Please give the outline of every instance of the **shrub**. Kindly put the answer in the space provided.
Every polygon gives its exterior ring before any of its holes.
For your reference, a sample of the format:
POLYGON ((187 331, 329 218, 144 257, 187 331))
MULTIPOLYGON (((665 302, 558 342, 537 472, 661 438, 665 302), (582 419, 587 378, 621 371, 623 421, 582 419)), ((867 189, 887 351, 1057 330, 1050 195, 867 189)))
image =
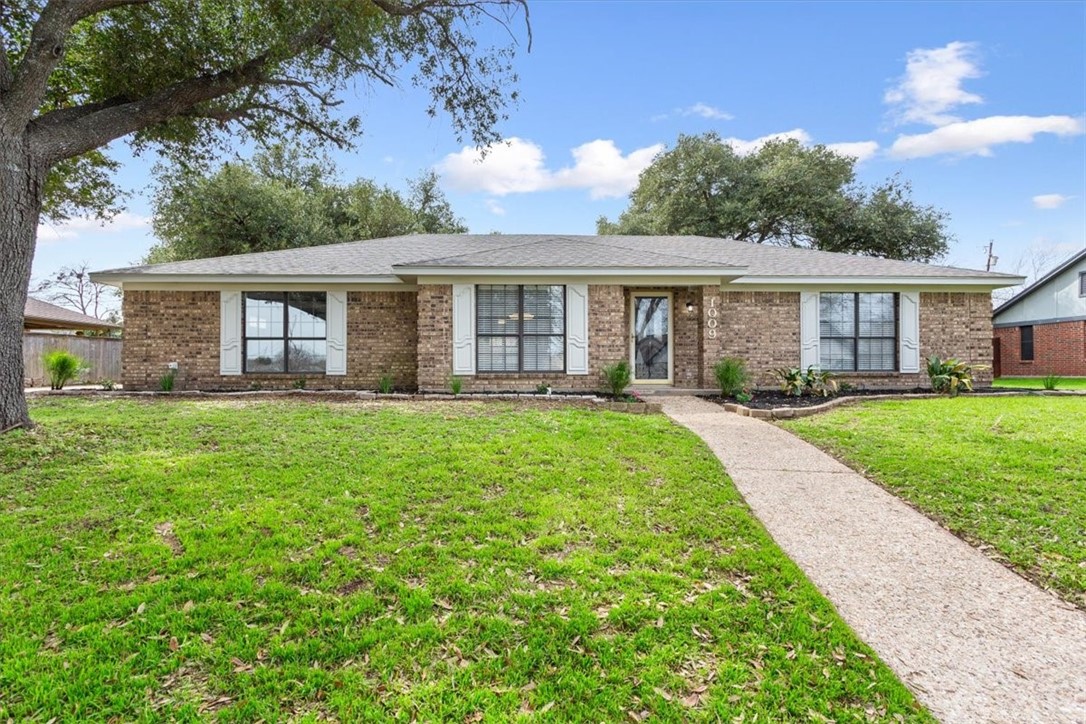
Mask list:
POLYGON ((454 395, 459 395, 461 392, 463 384, 462 378, 456 376, 450 377, 450 389, 454 395))
POLYGON ((809 394, 824 397, 831 397, 836 395, 838 391, 838 382, 832 372, 824 370, 819 370, 811 366, 804 375, 805 389, 809 394))
POLYGON ((292 383, 292 388, 302 390, 306 388, 307 382, 306 377, 302 377, 297 379, 292 383))
POLYGON ((1062 378, 1054 374, 1050 374, 1042 377, 1042 383, 1043 389, 1051 391, 1056 389, 1062 378))
POLYGON ((551 394, 551 388, 549 384, 544 381, 537 385, 536 390, 536 394, 547 395, 551 394))
POLYGON ((780 368, 773 370, 773 374, 778 380, 781 392, 785 395, 798 397, 802 395, 806 385, 803 371, 798 368, 780 368))
POLYGON ((378 387, 379 392, 383 394, 388 394, 392 392, 394 387, 394 380, 391 373, 385 373, 379 378, 378 387))
POLYGON ((115 389, 115 382, 111 379, 105 378, 98 383, 103 391, 111 391, 115 389))
POLYGON ((780 384, 780 390, 784 395, 797 397, 808 395, 826 397, 835 396, 838 391, 838 382, 832 372, 818 369, 812 365, 805 372, 799 368, 780 368, 773 371, 780 384))
POLYGON ((159 378, 159 389, 164 392, 169 392, 173 390, 176 376, 176 370, 171 370, 159 378))
POLYGON ((749 382, 750 376, 747 370, 745 361, 735 357, 725 357, 716 363, 713 368, 713 373, 723 397, 733 397, 742 392, 749 382))
POLYGON ((58 349, 47 352, 43 355, 44 366, 49 375, 51 390, 62 390, 64 385, 74 380, 89 369, 82 358, 70 352, 58 349))
POLYGON ((954 397, 962 391, 973 391, 972 381, 973 367, 955 358, 942 359, 934 355, 927 359, 927 370, 933 391, 954 397))
POLYGON ((606 386, 610 393, 616 397, 620 397, 631 382, 631 373, 629 365, 627 361, 623 360, 614 364, 607 366, 602 369, 602 373, 606 386))

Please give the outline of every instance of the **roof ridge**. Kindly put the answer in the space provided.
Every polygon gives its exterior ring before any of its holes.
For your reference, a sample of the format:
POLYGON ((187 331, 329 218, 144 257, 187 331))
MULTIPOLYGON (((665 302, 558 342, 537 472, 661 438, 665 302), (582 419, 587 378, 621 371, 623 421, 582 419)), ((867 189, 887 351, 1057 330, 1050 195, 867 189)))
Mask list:
MULTIPOLYGON (((537 242, 539 237, 545 237, 550 236, 545 234, 535 235, 526 235, 521 236, 533 236, 538 238, 532 241, 527 241, 520 243, 512 243, 502 246, 496 246, 486 249, 469 251, 447 256, 395 263, 392 267, 403 266, 416 266, 448 260, 483 252, 490 252, 518 248, 524 246, 528 246, 537 242)), ((466 234, 462 236, 484 237, 493 236, 497 237, 502 235, 495 235, 481 234, 477 235, 471 234, 466 234)))
MULTIPOLYGON (((627 246, 604 242, 594 241, 593 244, 609 248, 621 249, 625 251, 630 251, 638 253, 648 253, 663 257, 664 253, 657 251, 652 251, 646 252, 643 250, 627 246)), ((685 253, 678 253, 667 251, 667 255, 692 261, 712 263, 719 263, 717 260, 706 258, 691 256, 685 253)), ((620 237, 626 235, 604 235, 609 239, 620 237)), ((729 262, 732 266, 746 266, 742 265, 729 262)), ((692 238, 706 238, 704 237, 692 236, 692 238)))

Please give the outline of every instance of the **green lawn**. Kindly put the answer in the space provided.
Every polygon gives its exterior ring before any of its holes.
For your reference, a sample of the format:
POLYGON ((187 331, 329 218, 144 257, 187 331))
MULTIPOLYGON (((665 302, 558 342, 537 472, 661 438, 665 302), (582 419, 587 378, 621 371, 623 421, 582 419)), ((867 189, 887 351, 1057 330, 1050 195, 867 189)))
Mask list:
MULTIPOLYGON (((1042 377, 1001 377, 993 381, 993 387, 1001 387, 1043 389, 1042 381, 1042 377)), ((1086 390, 1086 377, 1061 377, 1057 385, 1057 390, 1086 390)))
POLYGON ((1086 397, 1006 397, 965 396, 958 398, 869 403, 837 409, 825 414, 783 423, 788 429, 837 455, 961 535, 998 555, 1036 581, 1081 606, 1086 606, 1086 397))
POLYGON ((705 719, 930 720, 899 681, 850 630, 755 521, 712 454, 691 434, 662 417, 575 410, 538 411, 472 403, 385 407, 297 402, 79 400, 52 398, 32 405, 38 428, 0 437, 0 720, 318 719, 434 721, 705 719))

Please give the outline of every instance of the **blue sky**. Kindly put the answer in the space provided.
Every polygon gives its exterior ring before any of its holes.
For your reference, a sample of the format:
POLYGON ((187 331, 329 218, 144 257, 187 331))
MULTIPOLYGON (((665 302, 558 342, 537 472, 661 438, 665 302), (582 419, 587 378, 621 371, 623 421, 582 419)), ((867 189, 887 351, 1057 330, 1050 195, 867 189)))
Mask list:
MULTIPOLYGON (((344 178, 368 177, 399 188, 425 168, 437 168, 453 206, 473 231, 592 233, 598 215, 617 216, 641 168, 681 133, 717 132, 743 150, 772 135, 787 134, 810 143, 843 144, 840 149, 861 156, 859 180, 874 184, 897 172, 913 184, 915 199, 947 209, 956 241, 944 263, 983 268, 985 243, 994 239, 999 270, 1030 272, 1033 259, 1048 263, 1086 246, 1086 3, 832 3, 574 2, 538 0, 531 5, 534 46, 516 59, 522 100, 500 128, 507 142, 478 164, 475 150, 458 143, 446 119, 425 116, 426 98, 406 82, 398 90, 361 85, 346 97, 345 109, 363 115, 365 132, 354 149, 333 154, 344 178)), ((132 192, 127 211, 105 229, 85 220, 41 228, 34 268, 35 279, 63 265, 87 261, 95 269, 135 264, 153 242, 147 189, 153 185, 153 157, 133 159, 121 143, 112 152, 123 164, 118 181, 132 192)))

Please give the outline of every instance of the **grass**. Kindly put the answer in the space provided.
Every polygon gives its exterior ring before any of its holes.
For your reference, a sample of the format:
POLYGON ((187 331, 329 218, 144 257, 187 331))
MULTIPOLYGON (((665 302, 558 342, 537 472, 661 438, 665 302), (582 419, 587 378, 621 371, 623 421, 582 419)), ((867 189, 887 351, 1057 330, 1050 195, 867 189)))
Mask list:
MULTIPOLYGON (((993 387, 1025 388, 1034 389, 1043 389, 1042 381, 1042 377, 1002 377, 994 380, 993 387)), ((1057 390, 1086 390, 1086 377, 1061 377, 1057 385, 1057 390)))
POLYGON ((472 403, 383 407, 298 402, 158 401, 45 399, 31 408, 39 427, 0 439, 0 720, 253 720, 316 719, 432 721, 707 719, 931 720, 899 681, 850 630, 753 518, 716 460, 697 438, 663 418, 577 410, 529 410, 472 403))
POLYGON ((1001 398, 964 396, 960 398, 868 403, 840 409, 821 415, 783 423, 786 428, 833 453, 966 538, 990 550, 1032 579, 1078 605, 1086 607, 1086 399, 1073 397, 1015 397, 1001 398))

